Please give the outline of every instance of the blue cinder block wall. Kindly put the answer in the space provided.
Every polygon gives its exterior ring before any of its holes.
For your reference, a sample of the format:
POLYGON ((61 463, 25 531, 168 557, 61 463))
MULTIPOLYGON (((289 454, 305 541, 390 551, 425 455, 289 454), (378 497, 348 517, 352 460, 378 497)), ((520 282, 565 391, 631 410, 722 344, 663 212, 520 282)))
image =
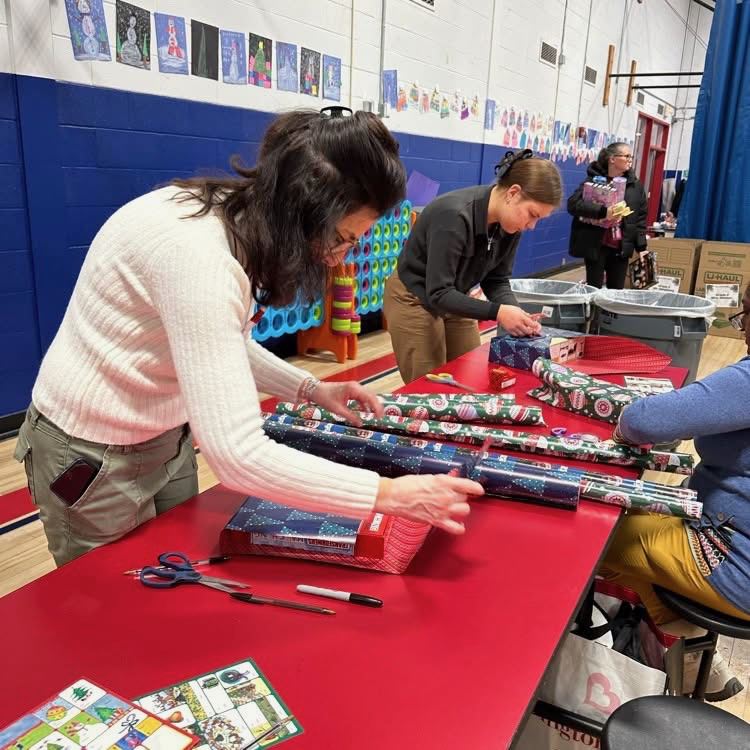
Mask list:
MULTIPOLYGON (((265 112, 0 73, 0 352, 0 418, 26 408, 40 359, 57 330, 88 247, 102 223, 123 203, 176 176, 187 176, 201 170, 227 169, 230 156, 239 153, 246 162, 253 163, 261 135, 273 116, 265 112)), ((500 147, 396 132, 407 171, 417 170, 441 183, 441 192, 492 181, 494 165, 506 150, 500 147)), ((538 225, 537 229, 522 239, 514 274, 524 276, 559 266, 566 255, 570 221, 564 210, 538 225)), ((585 169, 570 162, 561 165, 568 195, 585 176, 585 169)))

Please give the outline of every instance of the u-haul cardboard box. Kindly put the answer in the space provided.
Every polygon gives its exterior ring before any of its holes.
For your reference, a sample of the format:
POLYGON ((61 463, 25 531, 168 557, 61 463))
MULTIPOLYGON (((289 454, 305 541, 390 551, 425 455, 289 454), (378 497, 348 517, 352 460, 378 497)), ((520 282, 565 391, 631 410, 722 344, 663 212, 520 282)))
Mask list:
POLYGON ((708 334, 740 339, 744 339, 744 333, 733 328, 727 319, 742 310, 742 298, 750 280, 750 244, 742 243, 709 242, 705 240, 702 245, 700 262, 695 285, 695 294, 712 300, 717 307, 713 323, 708 334))
POLYGON ((656 238, 648 240, 648 249, 657 253, 657 285, 650 288, 687 294, 693 294, 699 262, 702 240, 692 239, 656 238))

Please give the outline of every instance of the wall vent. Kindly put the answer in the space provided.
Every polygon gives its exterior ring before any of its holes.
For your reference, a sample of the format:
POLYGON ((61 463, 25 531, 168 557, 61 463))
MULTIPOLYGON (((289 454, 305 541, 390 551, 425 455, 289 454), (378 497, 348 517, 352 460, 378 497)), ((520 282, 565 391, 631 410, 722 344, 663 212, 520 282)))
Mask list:
POLYGON ((427 10, 434 11, 435 9, 435 0, 412 0, 412 2, 427 10))
POLYGON ((645 102, 645 96, 642 92, 637 92, 636 97, 636 103, 639 105, 643 105, 645 102))
POLYGON ((592 68, 588 66, 585 66, 584 77, 585 82, 591 85, 595 85, 597 78, 597 70, 592 68))
POLYGON ((662 103, 657 106, 657 113, 659 116, 663 116, 665 112, 665 107, 662 103))
POLYGON ((557 65, 558 51, 556 47, 546 42, 542 41, 541 43, 539 60, 544 63, 556 67, 557 65))

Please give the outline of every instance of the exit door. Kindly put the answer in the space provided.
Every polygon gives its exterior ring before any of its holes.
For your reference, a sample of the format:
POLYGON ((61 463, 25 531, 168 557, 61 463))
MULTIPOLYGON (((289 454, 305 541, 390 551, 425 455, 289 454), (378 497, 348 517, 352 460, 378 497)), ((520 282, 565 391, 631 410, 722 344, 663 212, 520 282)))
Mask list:
POLYGON ((647 225, 651 226, 657 219, 657 214, 660 202, 669 132, 669 124, 644 113, 639 113, 633 152, 634 156, 634 163, 633 168, 644 187, 648 196, 647 225))

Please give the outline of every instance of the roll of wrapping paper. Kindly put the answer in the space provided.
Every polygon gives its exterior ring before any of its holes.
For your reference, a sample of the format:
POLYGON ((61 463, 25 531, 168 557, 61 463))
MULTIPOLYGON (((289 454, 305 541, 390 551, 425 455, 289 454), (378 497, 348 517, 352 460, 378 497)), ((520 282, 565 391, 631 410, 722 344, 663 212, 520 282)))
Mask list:
POLYGON ((270 437, 289 446, 342 463, 349 463, 366 468, 362 462, 373 453, 363 448, 374 443, 378 445, 377 458, 381 472, 388 476, 399 476, 405 473, 445 472, 454 469, 482 483, 488 495, 517 497, 542 502, 539 493, 545 492, 546 503, 573 509, 577 497, 619 506, 642 509, 683 518, 700 518, 702 508, 693 490, 585 471, 552 463, 494 453, 482 456, 477 451, 433 441, 404 437, 336 424, 295 418, 284 415, 267 415, 264 428, 270 437), (433 456, 436 461, 420 463, 419 456, 433 456), (544 486, 544 480, 555 480, 544 486))
POLYGON ((575 510, 578 502, 579 486, 567 477, 551 475, 532 466, 519 468, 486 460, 476 452, 426 450, 422 447, 384 439, 391 437, 367 430, 353 430, 342 425, 325 424, 328 428, 340 427, 344 429, 320 429, 320 422, 306 421, 300 423, 269 418, 265 421, 264 430, 268 436, 290 447, 337 462, 375 471, 382 476, 395 477, 411 474, 444 474, 451 471, 479 482, 487 495, 521 499, 539 504, 575 510))
POLYGON ((570 467, 531 461, 508 456, 490 456, 489 461, 506 464, 518 470, 522 467, 530 465, 557 475, 566 475, 580 487, 580 498, 627 508, 633 508, 688 519, 699 519, 702 514, 702 503, 697 500, 697 492, 688 488, 670 486, 641 480, 583 471, 570 467))
POLYGON ((616 423, 623 409, 642 395, 624 387, 600 380, 542 357, 535 359, 531 371, 542 380, 543 385, 530 391, 529 395, 551 405, 581 415, 612 423, 616 423))
POLYGON ((634 508, 660 514, 692 519, 700 519, 702 514, 702 502, 679 499, 670 499, 666 497, 627 491, 622 488, 614 488, 607 484, 583 480, 581 487, 581 497, 599 502, 627 508, 634 508))
MULTIPOLYGON (((544 425, 541 409, 537 407, 526 407, 513 404, 505 405, 498 400, 486 408, 481 408, 479 403, 473 404, 468 403, 452 404, 441 398, 433 398, 421 399, 413 396, 406 404, 400 405, 391 402, 387 408, 387 415, 392 418, 407 418, 408 414, 418 419, 430 417, 441 423, 460 423, 472 420, 490 421, 495 424, 544 425)), ((297 405, 290 402, 280 402, 276 408, 276 412, 308 419, 327 421, 343 421, 339 416, 312 403, 297 405)), ((381 428, 380 420, 371 413, 359 413, 364 425, 381 428)), ((349 402, 350 408, 357 408, 357 402, 349 402)))
POLYGON ((433 398, 439 398, 453 404, 481 404, 490 399, 499 400, 505 405, 514 404, 516 399, 515 394, 509 393, 505 394, 493 393, 464 393, 460 394, 456 393, 414 393, 404 394, 380 393, 380 398, 384 400, 418 398, 422 399, 433 398))
MULTIPOLYGON (((434 439, 479 445, 488 437, 492 437, 492 445, 522 452, 555 456, 591 462, 602 462, 681 474, 692 474, 693 456, 688 454, 649 450, 643 448, 617 444, 612 441, 589 441, 582 438, 547 436, 489 427, 400 417, 384 417, 379 419, 369 414, 360 414, 363 426, 374 429, 434 439)), ((278 404, 277 413, 304 418, 328 421, 339 420, 333 414, 317 407, 307 407, 306 416, 302 416, 303 408, 296 408, 289 404, 278 404), (316 413, 325 416, 311 416, 316 413)))
MULTIPOLYGON (((519 410, 528 408, 511 405, 496 396, 483 396, 472 402, 451 402, 439 395, 423 396, 407 394, 394 396, 380 396, 386 415, 440 420, 438 421, 462 422, 506 423, 509 410, 519 410)), ((543 424, 541 411, 533 406, 532 420, 538 417, 537 421, 519 422, 525 424, 543 424)), ((350 408, 357 408, 356 402, 350 402, 350 408)))

